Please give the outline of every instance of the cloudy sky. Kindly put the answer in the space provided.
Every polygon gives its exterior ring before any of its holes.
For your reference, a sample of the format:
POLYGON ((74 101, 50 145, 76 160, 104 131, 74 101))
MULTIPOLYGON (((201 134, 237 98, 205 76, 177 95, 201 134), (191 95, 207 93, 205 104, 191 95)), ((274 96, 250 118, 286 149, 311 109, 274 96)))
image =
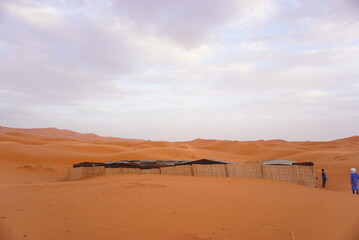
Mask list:
POLYGON ((359 134, 359 0, 353 0, 173 0, 58 0, 0 0, 0 126, 27 128, 58 127, 85 133, 92 132, 100 135, 155 140, 190 140, 198 138, 240 140, 278 139, 293 140, 330 140, 359 134))

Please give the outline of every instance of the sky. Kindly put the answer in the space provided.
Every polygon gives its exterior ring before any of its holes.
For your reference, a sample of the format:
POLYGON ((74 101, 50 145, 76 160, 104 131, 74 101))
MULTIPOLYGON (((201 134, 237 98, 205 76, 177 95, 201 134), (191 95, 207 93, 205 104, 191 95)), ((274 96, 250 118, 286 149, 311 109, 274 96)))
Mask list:
POLYGON ((153 140, 184 141, 198 138, 228 140, 256 140, 283 139, 291 141, 323 141, 359 135, 359 0, 353 0, 181 0, 57 0, 0 0, 0 125, 19 128, 34 128, 53 127, 107 136, 153 140))

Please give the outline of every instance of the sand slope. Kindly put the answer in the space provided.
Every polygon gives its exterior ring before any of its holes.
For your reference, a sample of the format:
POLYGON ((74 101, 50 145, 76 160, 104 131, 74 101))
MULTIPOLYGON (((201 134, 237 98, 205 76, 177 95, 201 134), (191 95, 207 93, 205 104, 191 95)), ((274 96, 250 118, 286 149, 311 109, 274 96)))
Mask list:
POLYGON ((0 206, 5 206, 0 215, 0 227, 3 239, 59 239, 131 239, 135 240, 176 239, 180 240, 219 239, 249 239, 253 240, 274 239, 283 240, 292 239, 292 232, 297 239, 315 240, 319 239, 340 240, 358 240, 358 222, 359 202, 357 196, 349 196, 343 193, 313 189, 288 183, 268 181, 257 179, 215 178, 199 178, 176 176, 141 175, 135 176, 106 176, 71 183, 63 182, 49 184, 5 185, 0 186, 3 196, 0 200, 0 206))

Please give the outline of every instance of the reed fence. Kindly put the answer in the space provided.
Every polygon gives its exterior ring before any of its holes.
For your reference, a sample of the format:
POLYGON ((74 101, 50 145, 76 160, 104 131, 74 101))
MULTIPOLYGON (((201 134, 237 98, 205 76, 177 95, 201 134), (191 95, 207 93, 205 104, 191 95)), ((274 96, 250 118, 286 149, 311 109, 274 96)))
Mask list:
POLYGON ((141 173, 141 169, 133 168, 105 168, 105 175, 110 174, 139 174, 141 173))
POLYGON ((68 178, 71 181, 92 177, 105 175, 105 168, 101 166, 102 167, 84 167, 74 168, 70 168, 70 170, 68 178))
POLYGON ((318 187, 317 180, 312 166, 291 165, 291 166, 268 165, 254 164, 221 164, 203 165, 196 164, 192 165, 184 165, 169 167, 165 167, 154 169, 122 168, 106 168, 102 166, 100 167, 84 167, 70 168, 68 180, 73 181, 91 177, 114 174, 156 174, 171 175, 194 176, 219 177, 232 177, 255 178, 259 178, 276 180, 290 182, 314 188, 318 187))
POLYGON ((262 165, 258 164, 227 164, 226 167, 228 175, 228 177, 235 177, 254 178, 263 178, 262 165))
POLYGON ((161 170, 159 169, 141 169, 140 172, 140 174, 161 174, 161 170))
POLYGON ((313 167, 311 166, 302 166, 298 165, 288 166, 282 166, 264 165, 266 166, 262 166, 263 170, 263 178, 268 179, 290 182, 311 187, 318 187, 317 179, 316 178, 313 167))
POLYGON ((196 176, 217 177, 226 177, 228 176, 226 170, 226 164, 220 164, 202 165, 194 164, 193 166, 192 164, 193 171, 193 175, 196 176))
POLYGON ((193 176, 193 172, 192 167, 191 165, 178 165, 180 166, 166 167, 160 168, 160 170, 161 174, 170 175, 176 175, 189 176, 193 176))

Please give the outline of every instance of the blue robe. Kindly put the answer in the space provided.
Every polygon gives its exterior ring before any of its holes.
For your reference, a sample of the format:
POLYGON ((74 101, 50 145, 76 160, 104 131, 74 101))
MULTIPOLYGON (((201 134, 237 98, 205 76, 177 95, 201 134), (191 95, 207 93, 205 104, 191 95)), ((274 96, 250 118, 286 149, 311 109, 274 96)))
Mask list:
POLYGON ((327 178, 326 173, 322 173, 322 180, 327 180, 327 178))
POLYGON ((351 180, 352 190, 358 190, 358 184, 359 174, 357 173, 351 173, 350 176, 351 180))

